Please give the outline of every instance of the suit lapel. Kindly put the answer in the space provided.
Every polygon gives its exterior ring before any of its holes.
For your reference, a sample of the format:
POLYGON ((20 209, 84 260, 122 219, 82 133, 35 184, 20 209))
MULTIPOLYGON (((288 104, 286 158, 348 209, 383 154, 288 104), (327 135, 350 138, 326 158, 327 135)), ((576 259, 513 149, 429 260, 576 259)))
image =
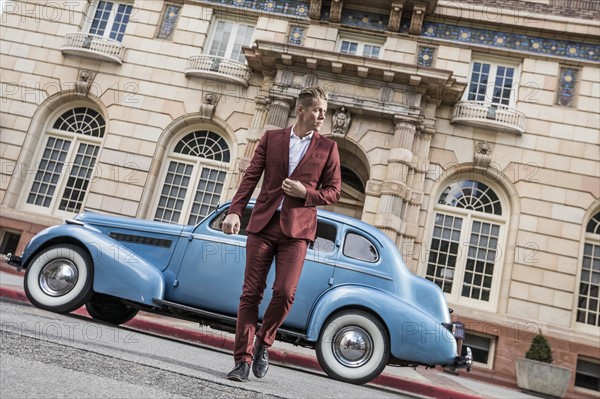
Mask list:
MULTIPOLYGON (((300 162, 292 174, 293 175, 298 171, 300 170, 307 160, 311 158, 314 152, 317 148, 321 139, 321 137, 317 131, 315 130, 313 134, 313 136, 305 154, 302 158, 300 162)), ((288 145, 289 143, 289 136, 288 138, 288 145)), ((289 153, 288 155, 288 161, 289 159, 289 153)))
POLYGON ((285 175, 287 175, 289 170, 289 154, 290 142, 291 126, 287 128, 282 130, 283 134, 282 139, 281 137, 282 142, 281 147, 282 155, 282 159, 284 166, 285 175))

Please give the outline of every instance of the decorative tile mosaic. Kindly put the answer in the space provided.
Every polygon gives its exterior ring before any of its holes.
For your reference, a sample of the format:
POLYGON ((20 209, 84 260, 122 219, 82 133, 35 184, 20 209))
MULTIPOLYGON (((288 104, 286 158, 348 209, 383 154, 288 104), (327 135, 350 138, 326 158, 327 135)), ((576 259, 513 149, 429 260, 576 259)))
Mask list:
POLYGON ((442 23, 424 22, 422 36, 431 38, 462 42, 477 45, 482 45, 509 50, 513 50, 545 55, 563 57, 597 62, 600 61, 600 45, 596 45, 588 43, 579 43, 570 41, 536 37, 535 36, 464 27, 442 23))
MULTIPOLYGON (((571 41, 548 38, 543 38, 534 36, 453 25, 439 22, 432 22, 424 21, 423 26, 422 36, 433 39, 445 40, 508 50, 519 51, 542 55, 562 57, 570 59, 596 62, 600 62, 600 44, 580 43, 571 41)), ((232 0, 206 0, 205 3, 217 4, 308 19, 310 1, 232 0)), ((350 26, 381 31, 387 31, 390 15, 343 9, 340 24, 350 26)), ((400 33, 408 34, 410 23, 410 18, 403 18, 401 22, 400 33)), ((329 21, 329 7, 325 4, 322 9, 321 20, 329 21)))
POLYGON ((431 67, 433 64, 434 56, 436 48, 429 46, 419 46, 418 49, 417 61, 417 65, 422 66, 431 67))
MULTIPOLYGON (((387 30, 389 19, 389 15, 380 14, 346 9, 342 9, 341 24, 368 29, 387 30)), ((321 19, 328 21, 329 19, 329 10, 327 7, 323 7, 322 12, 321 19)))
POLYGON ((308 1, 286 1, 264 0, 208 0, 207 3, 222 4, 222 5, 233 6, 237 8, 248 9, 252 10, 297 17, 308 17, 310 6, 308 1))
POLYGON ((574 105, 575 94, 577 82, 577 76, 578 70, 574 68, 567 67, 563 67, 560 71, 559 80, 559 86, 557 94, 557 104, 568 107, 573 107, 574 105))
POLYGON ((181 8, 181 5, 167 4, 164 11, 161 22, 160 29, 157 35, 157 38, 164 39, 169 39, 171 36, 175 27, 175 24, 181 8))
POLYGON ((304 26, 292 25, 290 29, 288 40, 289 43, 295 45, 302 45, 303 41, 305 28, 304 26))

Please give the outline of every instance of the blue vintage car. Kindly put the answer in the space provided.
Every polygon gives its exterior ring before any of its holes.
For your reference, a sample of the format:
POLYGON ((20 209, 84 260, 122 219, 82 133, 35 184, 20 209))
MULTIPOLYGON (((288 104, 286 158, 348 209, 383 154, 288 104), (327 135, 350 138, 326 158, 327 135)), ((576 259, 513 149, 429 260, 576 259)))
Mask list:
MULTIPOLYGON (((64 314, 84 305, 93 318, 116 324, 125 323, 142 310, 198 321, 217 329, 233 331, 244 273, 246 236, 243 228, 239 235, 225 235, 220 227, 229 206, 225 203, 195 226, 177 225, 85 212, 61 225, 47 228, 32 238, 21 256, 8 255, 9 264, 26 269, 24 286, 27 297, 36 307, 64 314)), ((470 349, 464 357, 456 351, 462 346, 464 331, 462 323, 452 323, 447 302, 438 286, 409 272, 393 242, 376 228, 350 217, 319 210, 317 238, 309 248, 293 307, 278 334, 278 339, 315 349, 320 366, 332 378, 358 384, 366 383, 379 375, 387 365, 440 365, 453 368, 471 368, 470 349)), ((251 203, 242 218, 242 228, 247 223, 252 207, 251 203)), ((260 309, 262 315, 271 295, 268 289, 260 309)), ((272 270, 268 283, 270 288, 274 278, 272 270)))

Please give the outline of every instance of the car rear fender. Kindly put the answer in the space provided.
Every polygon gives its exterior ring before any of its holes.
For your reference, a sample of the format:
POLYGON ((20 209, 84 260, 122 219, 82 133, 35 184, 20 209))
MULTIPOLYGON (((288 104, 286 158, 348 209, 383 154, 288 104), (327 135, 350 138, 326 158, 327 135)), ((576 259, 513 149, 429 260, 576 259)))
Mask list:
POLYGON ((387 292, 364 286, 352 285, 345 285, 334 288, 323 295, 315 306, 309 321, 307 336, 309 341, 316 342, 328 317, 340 310, 353 308, 367 310, 381 320, 389 332, 391 354, 396 358, 418 363, 434 365, 452 363, 456 355, 456 341, 450 332, 438 321, 412 304, 387 292))
POLYGON ((163 299, 165 288, 164 280, 161 272, 153 265, 117 241, 101 233, 96 229, 87 225, 65 224, 48 228, 37 234, 28 244, 23 255, 23 265, 27 267, 32 258, 38 253, 49 246, 64 243, 74 244, 86 249, 92 258, 94 270, 93 291, 153 306, 153 298, 163 299))

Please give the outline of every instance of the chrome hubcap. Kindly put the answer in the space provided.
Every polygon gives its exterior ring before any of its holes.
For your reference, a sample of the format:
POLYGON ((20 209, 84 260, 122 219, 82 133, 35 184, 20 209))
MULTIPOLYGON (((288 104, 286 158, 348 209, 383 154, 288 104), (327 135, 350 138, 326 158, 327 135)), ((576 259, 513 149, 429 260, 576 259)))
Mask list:
POLYGON ((78 272, 77 268, 73 262, 67 259, 56 259, 45 265, 42 269, 39 276, 39 285, 42 291, 46 294, 54 297, 64 295, 73 289, 77 282, 78 276, 78 272))
POLYGON ((373 353, 373 343, 369 334, 363 329, 357 326, 349 326, 343 328, 336 333, 332 342, 333 348, 333 353, 337 361, 345 366, 354 368, 362 366, 369 361, 373 353))

